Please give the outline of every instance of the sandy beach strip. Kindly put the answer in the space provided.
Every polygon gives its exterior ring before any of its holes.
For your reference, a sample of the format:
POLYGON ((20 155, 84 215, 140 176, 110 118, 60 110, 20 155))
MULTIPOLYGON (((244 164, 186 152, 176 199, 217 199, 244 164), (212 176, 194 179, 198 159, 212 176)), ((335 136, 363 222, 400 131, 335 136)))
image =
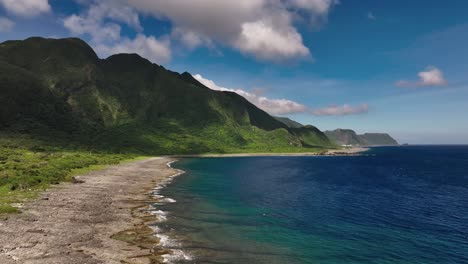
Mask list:
POLYGON ((155 219, 148 210, 149 205, 155 201, 150 194, 154 187, 180 173, 167 164, 175 159, 161 157, 112 166, 104 170, 92 172, 78 177, 84 183, 62 183, 47 190, 35 201, 25 204, 21 214, 8 216, 7 220, 0 220, 0 263, 5 264, 15 263, 36 264, 83 264, 106 263, 111 264, 134 263, 161 263, 167 251, 158 246, 159 240, 147 224, 155 219))
POLYGON ((245 153, 223 154, 205 154, 183 155, 174 155, 169 157, 176 158, 186 158, 209 157, 274 157, 291 156, 295 157, 306 156, 354 156, 361 155, 365 152, 369 150, 369 148, 363 147, 352 147, 354 148, 336 149, 329 149, 325 151, 321 152, 313 152, 281 153, 245 153))

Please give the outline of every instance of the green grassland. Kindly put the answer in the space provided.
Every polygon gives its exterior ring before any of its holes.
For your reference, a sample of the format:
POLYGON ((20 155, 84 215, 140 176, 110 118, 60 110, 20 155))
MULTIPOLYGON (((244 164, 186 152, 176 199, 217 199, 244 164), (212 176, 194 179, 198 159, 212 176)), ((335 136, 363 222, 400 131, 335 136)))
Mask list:
POLYGON ((34 139, 26 135, 0 133, 0 214, 5 213, 14 213, 19 211, 10 204, 21 203, 35 197, 41 191, 47 188, 52 184, 57 184, 63 181, 70 181, 73 175, 85 173, 91 170, 101 169, 108 165, 114 164, 137 157, 136 155, 128 154, 117 154, 91 151, 82 149, 66 149, 64 145, 46 142, 34 139))

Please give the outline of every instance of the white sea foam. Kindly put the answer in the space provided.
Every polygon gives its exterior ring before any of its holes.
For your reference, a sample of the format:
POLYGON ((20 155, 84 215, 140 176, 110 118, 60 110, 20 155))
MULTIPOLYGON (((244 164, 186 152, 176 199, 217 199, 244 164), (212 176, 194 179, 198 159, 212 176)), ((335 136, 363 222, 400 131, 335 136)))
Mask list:
POLYGON ((174 203, 177 201, 175 199, 169 198, 165 198, 161 201, 167 203, 174 203))
MULTIPOLYGON (((159 246, 169 249, 171 253, 162 255, 164 263, 171 263, 181 261, 189 261, 193 258, 182 250, 176 248, 181 247, 180 243, 176 240, 171 238, 168 235, 160 233, 163 231, 159 227, 155 226, 151 226, 155 234, 155 236, 159 238, 159 246)), ((158 201, 150 206, 150 210, 151 214, 157 217, 159 222, 167 221, 167 212, 160 210, 155 210, 157 206, 163 203, 174 203, 177 201, 175 199, 169 198, 159 194, 159 192, 169 184, 171 183, 174 178, 180 175, 185 173, 183 170, 174 169, 177 173, 162 181, 158 185, 152 189, 152 197, 158 201)), ((171 164, 176 161, 172 161, 167 163, 168 168, 172 168, 171 164)))
POLYGON ((157 226, 153 225, 148 226, 153 230, 154 233, 160 233, 161 232, 161 228, 157 226))
POLYGON ((179 249, 172 249, 171 252, 171 254, 166 254, 162 255, 164 264, 165 263, 170 263, 179 261, 183 260, 188 261, 192 260, 192 257, 183 251, 179 249))
MULTIPOLYGON (((178 172, 174 175, 170 177, 172 178, 178 176, 185 173, 185 171, 178 169, 173 169, 177 171, 178 172)), ((172 168, 171 164, 177 161, 170 161, 172 162, 168 162, 166 165, 170 168, 172 168)))
POLYGON ((156 237, 158 237, 160 241, 159 244, 160 246, 167 247, 176 247, 181 246, 175 240, 171 239, 168 235, 160 234, 156 234, 156 237))
POLYGON ((151 210, 150 212, 151 214, 156 216, 159 222, 162 222, 167 221, 167 212, 160 210, 151 210))
POLYGON ((162 231, 159 227, 155 226, 152 226, 152 228, 156 234, 155 235, 159 240, 159 246, 164 247, 162 248, 166 248, 172 253, 162 255, 164 264, 165 263, 171 263, 181 261, 183 260, 188 261, 192 260, 192 257, 181 249, 177 249, 182 246, 181 245, 178 241, 172 238, 165 234, 160 233, 162 231))

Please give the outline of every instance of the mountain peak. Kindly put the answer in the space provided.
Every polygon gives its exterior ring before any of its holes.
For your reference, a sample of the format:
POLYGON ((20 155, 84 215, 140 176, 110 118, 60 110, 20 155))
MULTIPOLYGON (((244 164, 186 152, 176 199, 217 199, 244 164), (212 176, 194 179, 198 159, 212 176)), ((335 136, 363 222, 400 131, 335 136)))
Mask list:
POLYGON ((105 61, 109 61, 127 64, 137 64, 141 63, 146 64, 153 64, 153 63, 146 59, 135 53, 118 53, 120 54, 116 54, 112 55, 105 59, 105 61))
POLYGON ((93 49, 85 42, 78 38, 71 38, 57 39, 37 37, 32 37, 22 40, 6 41, 0 44, 0 59, 11 62, 16 65, 25 67, 40 69, 44 62, 52 60, 55 67, 81 66, 91 63, 96 63, 99 59, 93 49))

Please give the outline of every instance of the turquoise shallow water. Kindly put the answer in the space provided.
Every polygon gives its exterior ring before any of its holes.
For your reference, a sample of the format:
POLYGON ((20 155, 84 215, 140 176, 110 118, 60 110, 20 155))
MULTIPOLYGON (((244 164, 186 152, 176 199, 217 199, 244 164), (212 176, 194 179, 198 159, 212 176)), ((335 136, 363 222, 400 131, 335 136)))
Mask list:
POLYGON ((352 157, 261 157, 184 159, 172 165, 187 172, 177 178, 160 194, 175 199, 176 203, 157 205, 158 210, 166 212, 167 221, 160 224, 158 232, 171 238, 166 247, 184 251, 191 259, 173 261, 183 263, 405 263, 468 263, 468 147, 464 146, 394 147, 373 149, 364 156, 352 157))

